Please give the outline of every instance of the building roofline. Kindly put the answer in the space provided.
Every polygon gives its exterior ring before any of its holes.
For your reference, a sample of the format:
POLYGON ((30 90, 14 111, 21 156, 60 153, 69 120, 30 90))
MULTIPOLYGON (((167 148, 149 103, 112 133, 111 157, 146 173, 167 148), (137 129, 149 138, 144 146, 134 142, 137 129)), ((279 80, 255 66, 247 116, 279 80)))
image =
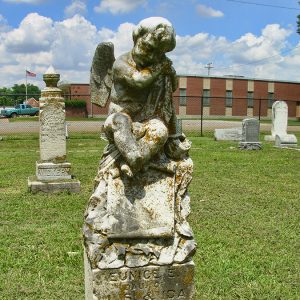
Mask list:
POLYGON ((300 81, 296 81, 282 80, 272 79, 258 78, 242 76, 234 75, 230 75, 218 76, 212 75, 208 76, 206 75, 188 74, 183 74, 181 73, 176 75, 179 77, 188 77, 207 78, 226 79, 246 80, 257 81, 274 82, 278 82, 296 84, 300 84, 300 81))
MULTIPOLYGON (((180 73, 176 75, 179 77, 188 77, 207 78, 226 79, 244 80, 251 81, 255 81, 274 82, 287 83, 296 84, 300 84, 300 81, 296 81, 282 80, 274 79, 258 78, 242 76, 234 75, 226 75, 220 76, 212 75, 208 76, 206 75, 188 74, 180 73)), ((89 83, 67 82, 61 82, 63 83, 57 85, 61 86, 65 86, 78 85, 87 86, 91 85, 89 83)))

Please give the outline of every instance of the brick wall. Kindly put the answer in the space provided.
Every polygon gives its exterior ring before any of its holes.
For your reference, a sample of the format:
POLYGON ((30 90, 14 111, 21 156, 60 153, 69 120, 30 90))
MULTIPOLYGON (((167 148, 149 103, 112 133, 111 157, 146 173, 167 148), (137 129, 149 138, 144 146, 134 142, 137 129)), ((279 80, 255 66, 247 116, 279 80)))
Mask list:
MULTIPOLYGON (((264 81, 254 81, 254 99, 263 99, 261 102, 261 116, 267 116, 268 110, 268 100, 267 102, 268 96, 268 82, 264 81)), ((253 113, 254 116, 258 116, 259 114, 259 109, 260 101, 258 100, 254 100, 253 113)))
POLYGON ((293 83, 277 82, 276 81, 274 90, 275 89, 274 93, 277 100, 285 100, 289 99, 290 100, 295 100, 293 101, 286 101, 288 106, 288 113, 289 117, 295 117, 296 115, 296 109, 297 101, 300 101, 300 85, 293 83))
MULTIPOLYGON (((210 106, 209 110, 211 115, 225 115, 226 80, 226 78, 187 76, 186 79, 186 93, 187 97, 186 106, 186 115, 200 115, 201 111, 201 97, 203 93, 203 83, 204 79, 210 83, 210 106)), ((268 112, 268 94, 270 87, 274 85, 274 100, 291 100, 287 102, 289 109, 289 117, 296 117, 296 103, 300 101, 300 83, 276 82, 272 83, 267 81, 257 80, 252 80, 254 85, 254 91, 253 95, 254 99, 262 99, 261 104, 261 116, 267 116, 268 112)), ((235 78, 231 79, 233 83, 232 90, 233 94, 232 113, 233 116, 247 116, 247 100, 248 84, 249 80, 245 79, 238 79, 235 78), (237 98, 246 98, 244 99, 235 99, 237 98)), ((72 95, 72 99, 81 99, 86 101, 86 106, 88 115, 107 115, 108 111, 108 104, 103 108, 93 105, 91 109, 89 84, 70 84, 70 92, 72 95)), ((179 112, 179 87, 173 94, 174 105, 177 115, 179 112)), ((253 115, 258 117, 259 111, 259 100, 254 100, 253 115)))
POLYGON ((247 99, 243 98, 247 98, 248 90, 248 81, 246 80, 235 80, 237 79, 233 80, 233 94, 232 113, 233 116, 247 116, 247 99))
POLYGON ((210 94, 212 98, 210 100, 210 115, 225 115, 225 106, 226 86, 226 80, 217 78, 211 78, 210 81, 210 94), (220 97, 222 98, 217 98, 220 97))
POLYGON ((186 91, 187 99, 186 114, 189 115, 200 115, 201 113, 201 98, 203 87, 203 82, 202 78, 196 77, 188 77, 187 80, 187 93, 186 91))

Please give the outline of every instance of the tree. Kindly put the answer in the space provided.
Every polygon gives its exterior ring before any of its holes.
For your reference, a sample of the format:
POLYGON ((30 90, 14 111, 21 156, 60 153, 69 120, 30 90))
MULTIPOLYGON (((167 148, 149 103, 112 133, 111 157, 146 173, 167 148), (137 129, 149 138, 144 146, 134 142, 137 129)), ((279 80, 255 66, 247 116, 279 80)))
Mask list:
MULTIPOLYGON (((26 88, 25 84, 16 84, 11 88, 11 91, 12 89, 13 99, 18 103, 22 102, 26 100, 26 88)), ((27 83, 27 92, 28 98, 35 97, 33 98, 38 99, 40 96, 41 92, 39 88, 39 87, 29 83, 28 85, 27 83)))
POLYGON ((4 87, 2 88, 0 88, 0 105, 3 106, 10 106, 14 105, 13 98, 12 100, 11 94, 12 92, 10 88, 4 87))
MULTIPOLYGON (((10 88, 5 88, 7 87, 0 88, 0 105, 3 106, 3 105, 8 106, 12 106, 18 103, 23 103, 26 99, 26 88, 25 84, 14 84, 14 86, 10 88)), ((34 97, 37 101, 38 100, 41 94, 41 90, 36 86, 32 84, 28 84, 27 87, 27 92, 28 98, 34 97)))

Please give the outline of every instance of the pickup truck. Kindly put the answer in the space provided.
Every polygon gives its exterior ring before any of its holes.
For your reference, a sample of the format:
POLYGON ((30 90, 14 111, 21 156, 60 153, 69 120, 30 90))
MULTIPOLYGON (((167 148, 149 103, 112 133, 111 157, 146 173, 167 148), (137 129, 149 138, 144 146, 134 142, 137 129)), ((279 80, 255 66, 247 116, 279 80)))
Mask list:
POLYGON ((31 105, 23 104, 18 104, 20 105, 16 105, 14 108, 10 108, 1 110, 1 115, 5 117, 12 118, 22 115, 29 115, 34 116, 39 114, 39 108, 32 107, 31 105))

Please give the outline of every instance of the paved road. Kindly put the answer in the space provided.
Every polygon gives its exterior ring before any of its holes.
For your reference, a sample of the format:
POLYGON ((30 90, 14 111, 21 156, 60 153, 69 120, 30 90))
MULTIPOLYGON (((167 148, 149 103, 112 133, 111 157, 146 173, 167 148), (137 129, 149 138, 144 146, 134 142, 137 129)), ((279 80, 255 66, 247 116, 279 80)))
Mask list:
MULTIPOLYGON (((18 122, 11 122, 7 119, 0 119, 0 135, 6 134, 25 133, 30 133, 39 132, 39 122, 34 121, 18 122)), ((100 132, 104 121, 68 121, 67 123, 69 132, 100 132)), ((203 120, 203 130, 213 130, 217 128, 226 128, 241 127, 241 121, 227 121, 207 120, 203 120)), ((183 120, 183 131, 200 131, 200 120, 183 120)), ((296 131, 300 131, 300 126, 288 126, 288 132, 292 133, 296 131)), ((266 131, 271 131, 271 124, 261 124, 261 130, 266 131)))

